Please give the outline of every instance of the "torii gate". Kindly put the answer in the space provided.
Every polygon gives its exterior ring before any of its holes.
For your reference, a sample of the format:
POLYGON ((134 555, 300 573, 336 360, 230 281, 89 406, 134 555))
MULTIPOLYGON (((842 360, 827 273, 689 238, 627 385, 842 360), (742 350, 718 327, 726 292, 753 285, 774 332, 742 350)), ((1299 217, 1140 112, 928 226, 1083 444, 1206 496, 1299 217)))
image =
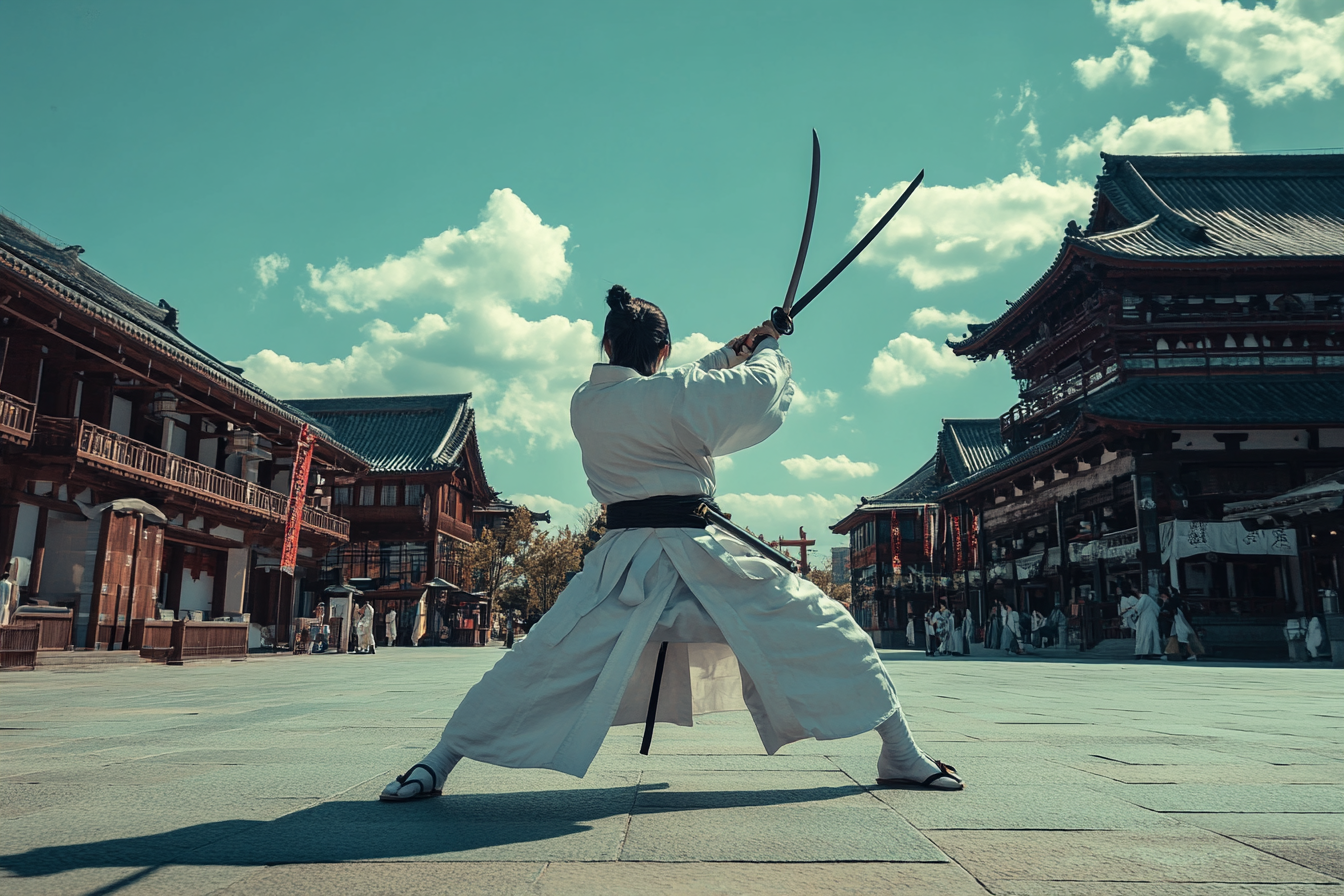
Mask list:
POLYGON ((807 538, 804 528, 800 526, 798 539, 780 539, 778 543, 780 547, 800 547, 801 554, 798 573, 805 576, 811 571, 807 558, 807 548, 816 544, 815 540, 807 538))

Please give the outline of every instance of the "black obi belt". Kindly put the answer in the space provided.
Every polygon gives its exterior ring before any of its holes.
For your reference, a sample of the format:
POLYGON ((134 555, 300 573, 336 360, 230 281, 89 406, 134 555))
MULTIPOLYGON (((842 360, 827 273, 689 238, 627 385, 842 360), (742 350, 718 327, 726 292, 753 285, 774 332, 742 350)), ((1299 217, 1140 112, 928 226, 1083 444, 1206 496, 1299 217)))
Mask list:
POLYGON ((606 508, 608 529, 652 528, 691 528, 704 529, 709 524, 699 511, 701 507, 707 505, 714 510, 718 509, 711 499, 702 495, 661 495, 639 500, 610 503, 606 508))

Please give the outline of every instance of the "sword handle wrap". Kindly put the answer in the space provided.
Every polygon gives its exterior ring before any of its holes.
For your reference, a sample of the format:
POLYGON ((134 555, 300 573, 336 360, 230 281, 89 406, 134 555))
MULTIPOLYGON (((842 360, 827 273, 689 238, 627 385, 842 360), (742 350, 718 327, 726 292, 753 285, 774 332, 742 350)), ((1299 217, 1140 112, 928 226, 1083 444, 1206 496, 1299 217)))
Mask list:
POLYGON ((771 323, 781 336, 793 335, 794 327, 792 319, 790 315, 786 313, 782 307, 776 305, 771 312, 771 323))

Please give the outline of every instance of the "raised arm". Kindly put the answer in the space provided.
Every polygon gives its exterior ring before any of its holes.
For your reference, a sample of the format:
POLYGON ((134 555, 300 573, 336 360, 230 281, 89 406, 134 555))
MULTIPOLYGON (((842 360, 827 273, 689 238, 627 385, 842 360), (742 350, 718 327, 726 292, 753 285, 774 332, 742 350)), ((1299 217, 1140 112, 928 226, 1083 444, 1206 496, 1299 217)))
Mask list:
POLYGON ((777 340, 768 336, 757 344, 754 353, 733 367, 705 370, 697 365, 685 374, 683 394, 674 409, 674 423, 686 449, 705 456, 722 456, 759 443, 778 429, 782 424, 794 394, 790 363, 780 351, 777 340))

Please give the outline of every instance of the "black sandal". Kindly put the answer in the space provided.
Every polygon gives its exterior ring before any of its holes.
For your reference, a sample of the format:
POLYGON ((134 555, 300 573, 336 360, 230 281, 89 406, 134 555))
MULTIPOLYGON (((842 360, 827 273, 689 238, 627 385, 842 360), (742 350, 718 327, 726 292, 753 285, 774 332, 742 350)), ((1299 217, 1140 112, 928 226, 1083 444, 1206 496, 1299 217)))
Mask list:
POLYGON ((438 782, 438 776, 433 769, 423 764, 415 764, 407 772, 395 779, 397 785, 404 786, 408 783, 415 783, 420 789, 415 795, 403 796, 398 793, 392 794, 384 792, 379 794, 379 800, 391 802, 407 801, 442 796, 442 788, 438 782), (418 780, 410 780, 410 776, 417 769, 424 769, 430 774, 433 784, 433 789, 426 791, 422 782, 418 780))
POLYGON ((955 768, 938 760, 933 760, 940 770, 923 781, 919 781, 911 779, 887 778, 876 778, 876 784, 883 786, 913 786, 942 791, 952 791, 964 789, 964 783, 956 774, 955 768), (934 782, 947 779, 955 782, 957 786, 953 787, 939 786, 934 782))

